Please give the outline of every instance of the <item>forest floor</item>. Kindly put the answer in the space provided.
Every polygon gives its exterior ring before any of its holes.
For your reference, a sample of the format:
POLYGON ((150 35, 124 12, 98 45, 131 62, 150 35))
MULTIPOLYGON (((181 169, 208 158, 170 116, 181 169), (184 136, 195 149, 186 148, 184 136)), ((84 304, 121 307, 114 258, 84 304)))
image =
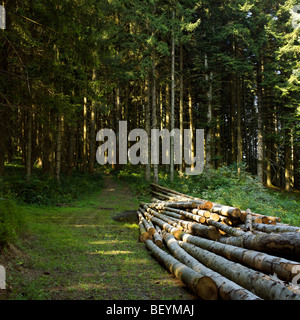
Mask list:
POLYGON ((124 183, 114 180, 112 176, 106 175, 104 179, 104 187, 101 192, 97 191, 84 200, 72 203, 72 205, 50 206, 45 207, 30 205, 22 207, 26 215, 28 231, 24 237, 0 255, 0 264, 5 265, 9 295, 0 299, 21 300, 132 300, 138 299, 147 300, 186 300, 197 299, 182 283, 175 278, 153 259, 143 243, 138 242, 139 231, 135 211, 138 207, 139 201, 124 183))

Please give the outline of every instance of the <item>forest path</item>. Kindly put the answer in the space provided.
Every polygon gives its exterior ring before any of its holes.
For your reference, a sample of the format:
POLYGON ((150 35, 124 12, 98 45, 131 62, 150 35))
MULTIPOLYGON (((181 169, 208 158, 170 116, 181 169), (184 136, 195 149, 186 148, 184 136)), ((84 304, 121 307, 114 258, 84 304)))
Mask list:
POLYGON ((133 211, 138 207, 138 201, 127 186, 115 181, 112 176, 104 176, 104 186, 100 193, 95 192, 88 200, 64 207, 30 207, 27 212, 30 235, 19 244, 22 254, 18 253, 7 267, 7 279, 13 288, 9 299, 80 300, 163 300, 167 299, 178 300, 195 299, 188 289, 153 259, 143 243, 138 242, 139 231, 135 214, 122 220, 122 212, 133 211))

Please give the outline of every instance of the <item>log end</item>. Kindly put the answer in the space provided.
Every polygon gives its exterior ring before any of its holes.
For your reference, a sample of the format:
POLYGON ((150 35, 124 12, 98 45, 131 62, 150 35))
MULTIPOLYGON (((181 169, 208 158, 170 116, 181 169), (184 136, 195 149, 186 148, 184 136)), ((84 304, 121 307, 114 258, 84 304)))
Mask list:
POLYGON ((220 234, 219 230, 216 227, 212 226, 211 226, 208 231, 208 238, 211 240, 217 240, 219 238, 220 234))
POLYGON ((218 298, 218 289, 216 284, 210 277, 206 276, 200 278, 199 279, 195 287, 195 293, 201 298, 205 300, 217 300, 218 298))
POLYGON ((200 204, 198 204, 197 208, 203 210, 209 210, 213 207, 213 203, 210 201, 206 201, 200 204))

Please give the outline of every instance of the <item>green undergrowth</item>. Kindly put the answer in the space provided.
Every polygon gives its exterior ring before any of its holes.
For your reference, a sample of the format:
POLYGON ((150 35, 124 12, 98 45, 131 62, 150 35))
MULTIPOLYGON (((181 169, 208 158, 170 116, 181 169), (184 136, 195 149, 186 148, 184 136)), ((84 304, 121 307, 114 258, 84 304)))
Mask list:
POLYGON ((138 242, 139 231, 137 221, 116 221, 113 217, 120 213, 133 211, 137 209, 139 201, 123 183, 114 181, 110 175, 104 178, 105 187, 100 191, 95 190, 83 199, 64 206, 46 206, 30 204, 16 205, 22 208, 22 213, 26 217, 28 228, 26 236, 18 239, 16 246, 18 250, 12 259, 2 261, 0 256, 0 264, 5 265, 8 285, 12 288, 9 299, 18 300, 94 300, 173 299, 189 299, 193 298, 164 268, 154 261, 143 243, 138 242))
POLYGON ((6 172, 4 177, 0 178, 0 249, 4 247, 7 243, 14 243, 21 234, 26 231, 27 225, 24 210, 27 204, 31 204, 35 206, 44 206, 48 207, 64 206, 69 205, 76 201, 84 200, 88 196, 94 192, 100 192, 103 187, 103 172, 96 172, 92 175, 78 172, 74 172, 72 176, 62 175, 59 182, 42 173, 40 169, 35 168, 29 181, 26 180, 23 167, 16 165, 6 165, 6 172))
MULTIPOLYGON (((178 173, 175 174, 174 181, 170 182, 168 173, 160 172, 159 177, 159 184, 168 188, 203 199, 231 206, 237 207, 243 210, 250 208, 252 212, 280 217, 282 222, 297 226, 300 226, 300 197, 298 192, 288 193, 281 191, 274 191, 263 186, 258 179, 249 173, 244 169, 241 170, 240 176, 237 175, 237 169, 235 165, 230 166, 224 166, 217 169, 210 169, 206 170, 200 175, 179 177, 178 173)), ((134 191, 143 195, 145 199, 151 200, 150 188, 149 187, 150 183, 145 180, 145 176, 144 169, 131 166, 119 172, 118 178, 122 179, 128 183, 134 191)))

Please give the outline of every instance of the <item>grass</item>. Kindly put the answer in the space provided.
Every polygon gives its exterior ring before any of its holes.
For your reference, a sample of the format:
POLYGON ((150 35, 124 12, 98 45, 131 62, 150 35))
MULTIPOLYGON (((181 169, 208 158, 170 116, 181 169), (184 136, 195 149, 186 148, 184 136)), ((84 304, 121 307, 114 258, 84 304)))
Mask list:
MULTIPOLYGON (((144 244, 138 242, 138 227, 135 212, 141 201, 150 201, 149 182, 145 182, 143 169, 128 166, 117 173, 106 175, 102 173, 102 181, 98 181, 100 176, 96 177, 92 185, 85 189, 86 181, 83 176, 78 175, 74 185, 68 185, 68 201, 61 201, 61 190, 57 185, 58 194, 46 189, 49 200, 35 204, 20 202, 15 205, 15 210, 21 213, 26 227, 26 233, 15 244, 0 254, 0 264, 6 266, 7 282, 11 289, 9 299, 20 300, 133 300, 140 299, 145 300, 196 299, 185 286, 171 275, 151 257, 144 244), (132 210, 133 214, 123 216, 122 213, 132 210), (80 186, 80 179, 85 182, 80 186)), ((280 216, 284 222, 300 226, 300 216, 299 212, 300 198, 298 193, 286 193, 263 188, 254 177, 245 172, 238 178, 234 167, 225 167, 217 170, 208 170, 201 175, 181 178, 176 176, 173 183, 168 180, 168 176, 164 172, 160 172, 160 183, 178 191, 243 209, 249 208, 255 212, 271 215, 280 216)), ((33 185, 33 190, 41 190, 37 180, 33 185)), ((35 194, 31 188, 27 194, 31 196, 27 199, 33 199, 35 194)), ((45 200, 47 195, 42 195, 45 200)))
POLYGON ((22 209, 27 221, 28 229, 26 238, 19 239, 17 243, 17 251, 13 258, 2 261, 0 255, 0 264, 6 265, 8 285, 13 288, 8 299, 21 300, 75 299, 94 300, 165 299, 194 299, 188 290, 153 259, 142 243, 138 243, 138 227, 135 216, 120 222, 113 219, 120 212, 134 210, 138 207, 139 200, 123 185, 121 187, 109 177, 106 180, 106 188, 101 192, 97 191, 90 195, 84 200, 78 201, 69 205, 57 207, 53 206, 22 205, 22 209))

